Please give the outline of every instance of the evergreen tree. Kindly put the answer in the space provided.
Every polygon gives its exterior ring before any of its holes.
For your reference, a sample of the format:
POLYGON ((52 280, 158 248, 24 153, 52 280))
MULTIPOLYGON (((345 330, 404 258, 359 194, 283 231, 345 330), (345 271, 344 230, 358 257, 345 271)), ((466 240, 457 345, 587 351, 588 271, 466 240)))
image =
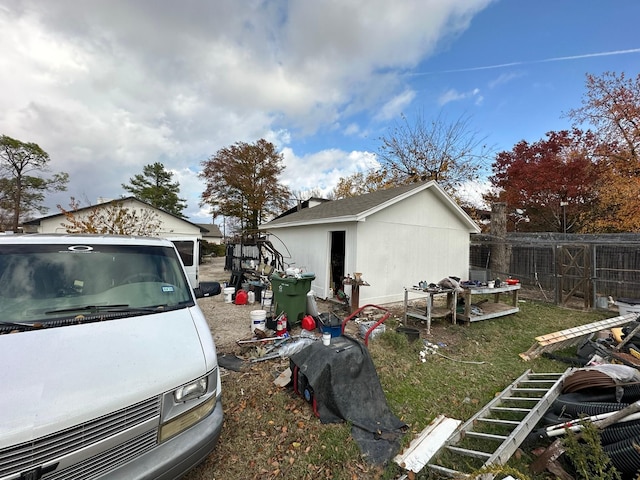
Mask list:
POLYGON ((34 211, 45 213, 48 209, 42 205, 46 192, 66 190, 66 185, 68 181, 68 174, 63 172, 54 174, 50 179, 42 176, 42 172, 47 172, 50 159, 49 155, 38 145, 34 143, 27 143, 2 135, 0 139, 0 221, 7 220, 9 224, 2 227, 17 231, 19 225, 25 215, 34 211))
POLYGON ((186 200, 179 197, 179 182, 171 182, 173 174, 167 171, 162 163, 156 162, 156 163, 144 166, 142 174, 138 174, 129 179, 130 185, 122 184, 122 187, 138 199, 146 202, 164 211, 180 217, 185 218, 182 212, 186 207, 186 200))

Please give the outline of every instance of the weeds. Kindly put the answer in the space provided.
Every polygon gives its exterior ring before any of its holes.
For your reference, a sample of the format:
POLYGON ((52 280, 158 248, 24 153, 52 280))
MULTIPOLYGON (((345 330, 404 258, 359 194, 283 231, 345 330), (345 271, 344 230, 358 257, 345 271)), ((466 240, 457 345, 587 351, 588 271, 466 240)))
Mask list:
POLYGON ((610 459, 603 450, 601 443, 599 430, 590 422, 586 422, 579 434, 569 431, 564 441, 565 453, 575 470, 577 479, 592 480, 621 480, 621 475, 612 464, 610 459))

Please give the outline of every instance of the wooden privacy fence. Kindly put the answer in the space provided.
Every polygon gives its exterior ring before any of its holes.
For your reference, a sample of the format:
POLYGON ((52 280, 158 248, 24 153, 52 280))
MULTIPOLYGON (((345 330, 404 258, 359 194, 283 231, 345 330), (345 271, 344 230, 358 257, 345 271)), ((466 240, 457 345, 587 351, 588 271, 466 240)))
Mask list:
POLYGON ((546 301, 562 305, 580 300, 586 309, 599 306, 609 298, 640 298, 640 235, 626 234, 583 235, 544 233, 510 233, 503 237, 480 234, 471 236, 470 257, 470 277, 477 276, 489 279, 513 277, 519 279, 523 287, 535 288, 546 301), (500 264, 491 261, 491 253, 499 249, 506 254, 500 264))

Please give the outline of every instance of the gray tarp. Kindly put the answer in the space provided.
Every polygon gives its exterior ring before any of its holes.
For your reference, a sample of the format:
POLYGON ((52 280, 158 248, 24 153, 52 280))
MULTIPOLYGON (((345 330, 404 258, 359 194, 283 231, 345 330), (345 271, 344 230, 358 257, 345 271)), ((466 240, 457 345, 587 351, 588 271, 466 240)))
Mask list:
POLYGON ((399 442, 407 426, 394 415, 389 409, 374 366, 367 348, 361 343, 347 336, 333 337, 329 347, 317 341, 291 357, 292 364, 298 367, 300 374, 305 376, 315 395, 318 413, 322 423, 336 423, 346 420, 352 424, 352 435, 358 444, 363 455, 370 463, 382 464, 390 460, 399 451, 399 442))

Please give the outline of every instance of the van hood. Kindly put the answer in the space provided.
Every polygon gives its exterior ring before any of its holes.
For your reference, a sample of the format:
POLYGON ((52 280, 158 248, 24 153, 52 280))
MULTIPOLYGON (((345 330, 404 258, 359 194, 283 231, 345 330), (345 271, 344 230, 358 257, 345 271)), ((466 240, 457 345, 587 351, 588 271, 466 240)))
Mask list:
POLYGON ((211 368, 210 359, 212 344, 202 344, 190 309, 186 309, 88 324, 53 328, 0 336, 0 385, 4 386, 0 395, 0 448, 25 442, 78 424, 166 392, 203 375, 211 368))

